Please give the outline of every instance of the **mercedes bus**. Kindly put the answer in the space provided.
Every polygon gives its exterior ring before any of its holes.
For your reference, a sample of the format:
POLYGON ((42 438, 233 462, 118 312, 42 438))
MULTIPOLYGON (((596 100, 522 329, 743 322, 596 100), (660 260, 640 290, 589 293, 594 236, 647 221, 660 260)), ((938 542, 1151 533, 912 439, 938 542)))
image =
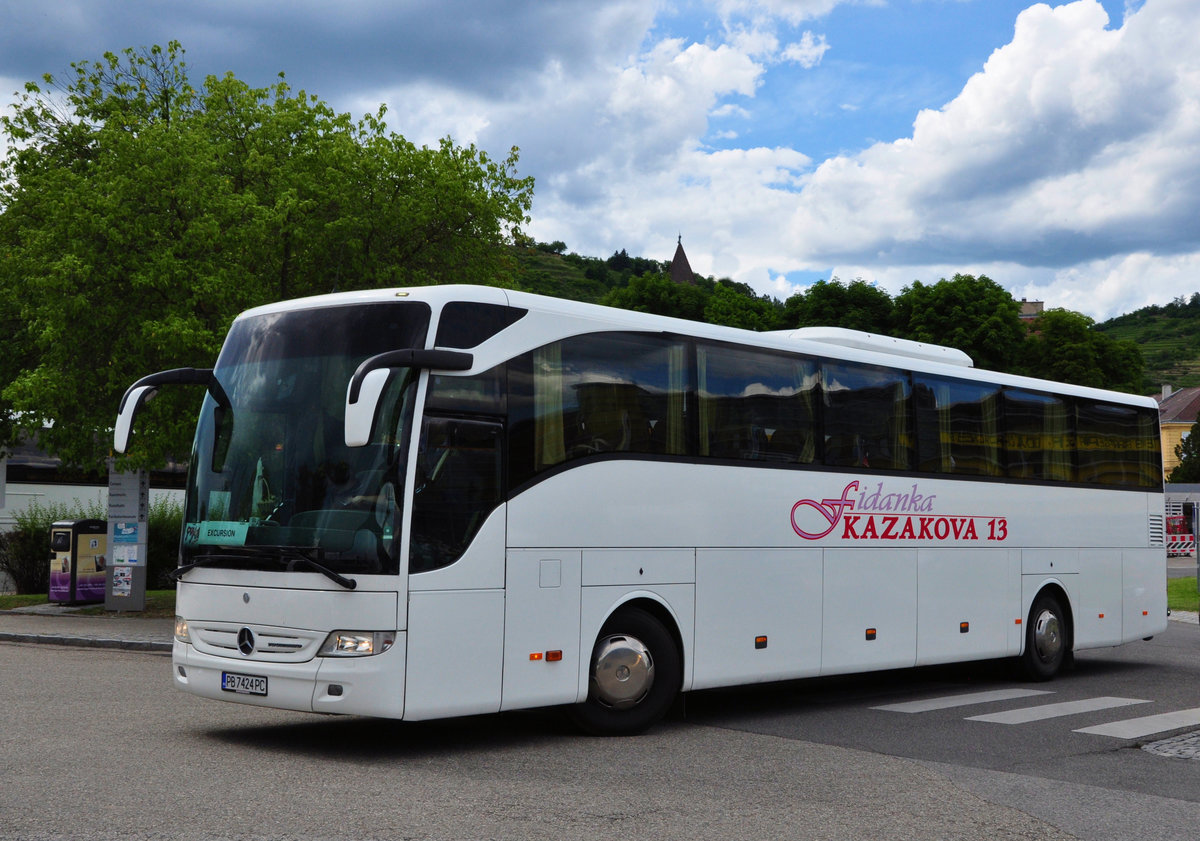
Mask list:
POLYGON ((415 720, 562 705, 588 732, 637 733, 663 716, 679 693, 714 687, 993 658, 1012 658, 1035 679, 1049 679, 1078 651, 1148 638, 1166 628, 1164 499, 1157 408, 1150 398, 978 370, 960 350, 825 327, 759 333, 479 286, 447 285, 333 294, 253 308, 236 318, 212 369, 177 369, 142 377, 124 395, 115 427, 114 449, 125 452, 138 408, 162 386, 191 383, 205 389, 189 467, 179 565, 173 676, 176 687, 203 697, 286 709, 415 720))

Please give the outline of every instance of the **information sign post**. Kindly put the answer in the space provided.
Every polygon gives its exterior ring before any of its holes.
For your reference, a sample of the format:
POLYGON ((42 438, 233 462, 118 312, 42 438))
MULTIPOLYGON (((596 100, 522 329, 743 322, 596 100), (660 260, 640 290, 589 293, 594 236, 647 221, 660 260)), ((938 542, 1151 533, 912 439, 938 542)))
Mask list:
POLYGON ((105 594, 105 609, 120 611, 140 611, 145 609, 147 566, 149 487, 148 473, 143 469, 127 473, 117 472, 111 459, 109 465, 108 509, 108 543, 110 554, 105 594))

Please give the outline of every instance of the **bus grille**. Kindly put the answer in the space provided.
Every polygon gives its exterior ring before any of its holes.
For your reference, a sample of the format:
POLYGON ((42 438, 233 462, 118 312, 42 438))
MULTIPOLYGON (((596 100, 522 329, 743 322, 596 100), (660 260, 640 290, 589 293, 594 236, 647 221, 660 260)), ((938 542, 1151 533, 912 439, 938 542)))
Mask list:
POLYGON ((314 631, 217 622, 189 622, 189 633, 193 645, 201 652, 224 657, 235 657, 239 659, 281 662, 304 662, 312 659, 327 635, 314 631), (253 634, 253 652, 245 655, 239 648, 239 635, 243 629, 247 629, 253 634))

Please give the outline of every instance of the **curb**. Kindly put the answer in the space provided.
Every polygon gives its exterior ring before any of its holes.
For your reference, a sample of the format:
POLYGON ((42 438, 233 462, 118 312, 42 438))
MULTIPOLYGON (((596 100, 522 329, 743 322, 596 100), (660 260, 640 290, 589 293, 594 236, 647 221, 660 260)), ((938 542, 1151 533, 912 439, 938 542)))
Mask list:
POLYGON ((134 640, 82 637, 57 634, 32 634, 0 632, 0 642, 28 643, 90 648, 99 648, 158 653, 171 653, 172 643, 147 640, 134 640))

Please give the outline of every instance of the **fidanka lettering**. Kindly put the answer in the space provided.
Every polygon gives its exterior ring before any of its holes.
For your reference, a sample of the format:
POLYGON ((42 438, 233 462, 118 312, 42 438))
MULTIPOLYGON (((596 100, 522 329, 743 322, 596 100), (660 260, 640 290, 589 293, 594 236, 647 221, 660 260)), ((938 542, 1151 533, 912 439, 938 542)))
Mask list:
POLYGON ((879 482, 872 487, 861 488, 858 480, 847 483, 839 497, 818 500, 801 498, 791 509, 791 525, 796 534, 806 540, 817 540, 831 536, 850 541, 1002 542, 1008 538, 1007 518, 981 515, 939 513, 936 506, 937 495, 922 493, 917 482, 898 492, 879 482))

